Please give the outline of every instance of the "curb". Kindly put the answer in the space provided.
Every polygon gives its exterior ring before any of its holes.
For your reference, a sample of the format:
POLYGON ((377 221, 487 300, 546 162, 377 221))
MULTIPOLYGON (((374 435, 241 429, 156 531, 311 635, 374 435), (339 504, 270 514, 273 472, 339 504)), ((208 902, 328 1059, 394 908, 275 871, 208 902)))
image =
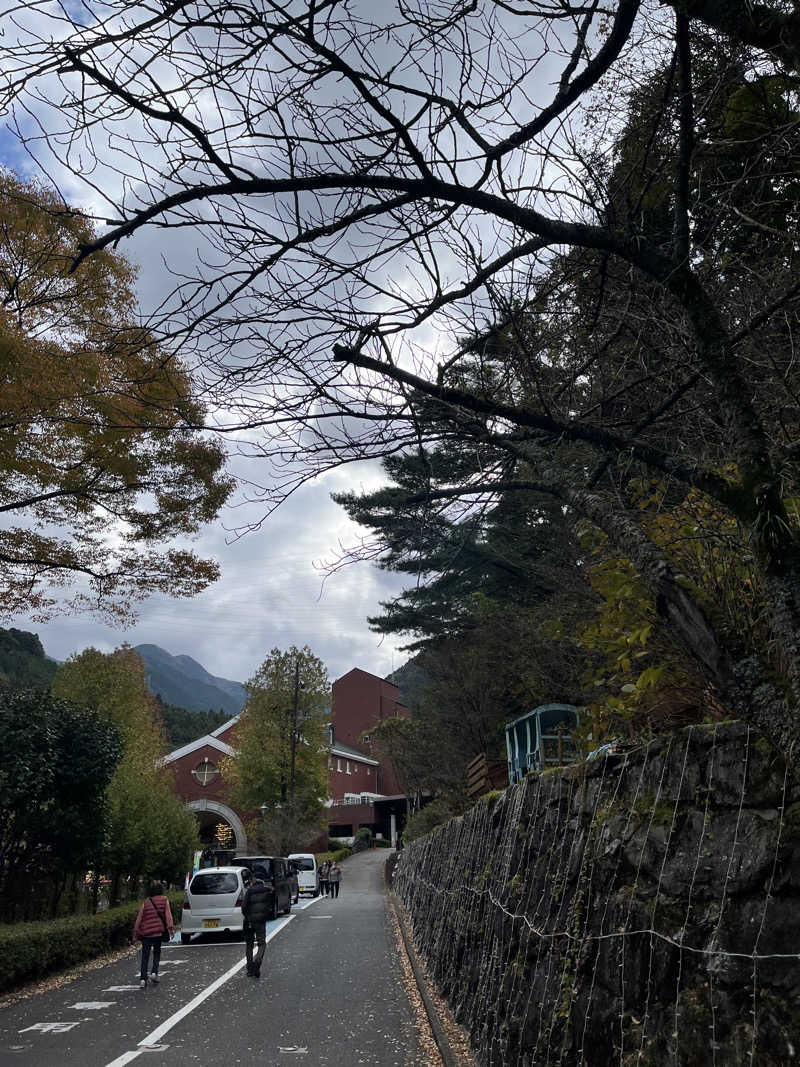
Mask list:
POLYGON ((401 903, 394 892, 387 885, 387 893, 393 912, 396 917, 406 952, 429 1023, 433 1037, 445 1067, 460 1067, 460 1062, 453 1051, 446 1033, 441 1023, 438 1011, 428 991, 428 980, 422 970, 408 930, 401 903))

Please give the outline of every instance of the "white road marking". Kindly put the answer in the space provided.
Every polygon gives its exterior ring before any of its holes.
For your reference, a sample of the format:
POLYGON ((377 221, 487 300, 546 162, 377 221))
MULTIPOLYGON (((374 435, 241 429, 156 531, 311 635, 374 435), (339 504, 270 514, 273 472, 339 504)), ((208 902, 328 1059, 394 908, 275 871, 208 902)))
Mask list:
POLYGON ((98 1010, 113 1006, 117 1002, 102 1002, 95 1001, 91 1002, 78 1002, 70 1006, 74 1009, 85 1010, 98 1010))
MULTIPOLYGON (((181 1009, 169 1018, 137 1044, 146 1047, 159 1043, 163 1036, 209 997, 245 966, 246 961, 243 957, 241 960, 197 995, 181 1009)), ((286 918, 268 934, 265 940, 268 942, 280 932, 292 919, 291 915, 286 918)))
POLYGON ((62 1022, 50 1022, 38 1023, 18 1031, 20 1033, 31 1031, 50 1032, 57 1033, 66 1032, 79 1025, 81 1021, 71 1022, 62 1022))
POLYGON ((134 1050, 123 1054, 106 1067, 123 1067, 141 1054, 145 1050, 134 1050))
POLYGON ((313 915, 309 918, 318 920, 322 919, 326 920, 331 919, 334 917, 331 915, 321 915, 317 916, 313 915))
POLYGON ((139 991, 140 987, 139 985, 122 985, 121 986, 117 986, 107 987, 101 991, 108 992, 138 991, 139 991))

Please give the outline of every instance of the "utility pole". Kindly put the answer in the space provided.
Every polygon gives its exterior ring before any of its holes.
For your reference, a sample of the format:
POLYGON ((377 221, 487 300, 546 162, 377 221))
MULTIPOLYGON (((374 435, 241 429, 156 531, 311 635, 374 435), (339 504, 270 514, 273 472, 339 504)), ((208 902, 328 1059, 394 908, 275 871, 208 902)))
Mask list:
POLYGON ((290 743, 290 767, 289 790, 289 798, 290 808, 293 814, 294 808, 295 778, 295 772, 299 699, 300 682, 299 675, 300 666, 299 661, 295 662, 295 670, 292 724, 290 743))

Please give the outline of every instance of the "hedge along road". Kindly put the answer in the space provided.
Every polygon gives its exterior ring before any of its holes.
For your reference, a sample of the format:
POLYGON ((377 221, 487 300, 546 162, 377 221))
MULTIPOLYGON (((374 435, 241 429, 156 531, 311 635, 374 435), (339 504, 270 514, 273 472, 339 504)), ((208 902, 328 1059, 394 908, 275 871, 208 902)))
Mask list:
POLYGON ((246 977, 243 939, 206 934, 183 947, 176 941, 162 948, 161 983, 142 992, 138 985, 138 958, 131 956, 86 973, 62 987, 34 995, 0 1009, 0 1063, 47 1067, 137 1067, 256 1064, 260 1067, 317 1067, 422 1067, 427 1062, 418 1037, 395 946, 383 886, 384 850, 359 853, 344 863, 339 899, 302 900, 289 916, 267 924, 268 941, 260 981, 246 977))

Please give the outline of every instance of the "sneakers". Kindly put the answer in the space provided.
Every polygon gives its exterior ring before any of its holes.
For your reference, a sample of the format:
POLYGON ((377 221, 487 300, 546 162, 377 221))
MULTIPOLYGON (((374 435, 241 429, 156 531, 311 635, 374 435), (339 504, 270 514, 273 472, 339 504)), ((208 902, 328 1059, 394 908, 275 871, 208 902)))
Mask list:
POLYGON ((153 972, 150 977, 150 981, 156 984, 158 984, 160 980, 158 973, 154 972, 153 972))
POLYGON ((142 990, 146 989, 147 984, 147 980, 145 977, 144 979, 140 979, 139 986, 142 990))

